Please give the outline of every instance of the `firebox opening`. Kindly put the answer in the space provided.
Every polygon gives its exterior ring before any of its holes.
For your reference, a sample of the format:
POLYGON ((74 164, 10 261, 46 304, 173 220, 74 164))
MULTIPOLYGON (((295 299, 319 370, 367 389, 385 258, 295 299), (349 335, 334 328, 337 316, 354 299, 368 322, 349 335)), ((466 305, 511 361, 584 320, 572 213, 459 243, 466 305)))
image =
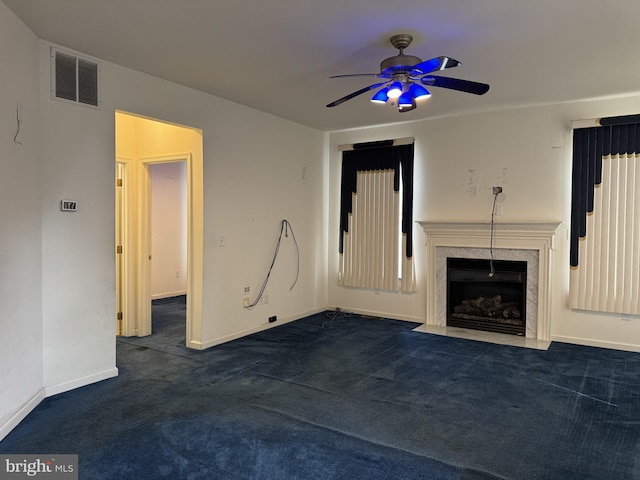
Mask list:
POLYGON ((492 272, 490 259, 447 258, 447 326, 458 327, 524 336, 526 332, 526 291, 527 281, 526 277, 527 261, 493 260, 493 276, 488 275, 492 272))

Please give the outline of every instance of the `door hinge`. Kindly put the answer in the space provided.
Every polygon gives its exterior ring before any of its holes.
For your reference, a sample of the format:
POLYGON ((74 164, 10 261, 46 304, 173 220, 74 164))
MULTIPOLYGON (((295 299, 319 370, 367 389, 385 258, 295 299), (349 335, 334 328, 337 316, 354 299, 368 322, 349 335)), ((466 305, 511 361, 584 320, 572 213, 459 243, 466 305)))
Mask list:
POLYGON ((117 312, 117 320, 122 321, 123 319, 123 312, 117 312))
POLYGON ((122 187, 123 185, 123 180, 121 179, 116 179, 116 186, 118 187, 122 187))
POLYGON ((117 246, 116 249, 116 253, 118 254, 122 254, 123 252, 123 246, 117 246))

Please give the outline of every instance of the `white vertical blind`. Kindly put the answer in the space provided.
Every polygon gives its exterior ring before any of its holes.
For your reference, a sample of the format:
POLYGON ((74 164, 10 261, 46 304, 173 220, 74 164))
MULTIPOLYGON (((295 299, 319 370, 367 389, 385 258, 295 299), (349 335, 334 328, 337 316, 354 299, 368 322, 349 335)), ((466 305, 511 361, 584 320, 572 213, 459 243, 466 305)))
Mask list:
POLYGON ((358 193, 353 195, 353 204, 349 232, 345 236, 343 284, 347 286, 392 290, 397 289, 397 267, 398 237, 399 195, 393 189, 394 171, 365 171, 357 173, 358 193))
MULTIPOLYGON (((401 239, 399 223, 400 215, 400 194, 394 190, 394 171, 357 171, 357 194, 353 195, 352 213, 349 219, 349 230, 344 235, 344 249, 340 267, 343 286, 391 290, 398 290, 399 252, 401 239)), ((415 282, 412 258, 406 258, 405 245, 402 241, 403 248, 402 291, 415 291, 415 282)))
POLYGON ((640 154, 623 154, 603 157, 602 182, 595 190, 593 213, 587 216, 586 236, 580 239, 579 259, 578 266, 571 270, 570 302, 572 308, 618 313, 640 314, 640 170, 637 166, 640 154))

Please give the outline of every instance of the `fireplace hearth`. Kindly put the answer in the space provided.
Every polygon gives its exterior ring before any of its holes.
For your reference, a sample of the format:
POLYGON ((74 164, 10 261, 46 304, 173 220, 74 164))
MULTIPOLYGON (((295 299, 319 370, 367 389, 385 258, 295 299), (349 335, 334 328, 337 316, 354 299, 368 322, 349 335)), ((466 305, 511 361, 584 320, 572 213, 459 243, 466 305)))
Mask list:
POLYGON ((526 331, 527 261, 494 260, 463 258, 447 258, 447 279, 446 326, 458 327, 524 336, 526 331))

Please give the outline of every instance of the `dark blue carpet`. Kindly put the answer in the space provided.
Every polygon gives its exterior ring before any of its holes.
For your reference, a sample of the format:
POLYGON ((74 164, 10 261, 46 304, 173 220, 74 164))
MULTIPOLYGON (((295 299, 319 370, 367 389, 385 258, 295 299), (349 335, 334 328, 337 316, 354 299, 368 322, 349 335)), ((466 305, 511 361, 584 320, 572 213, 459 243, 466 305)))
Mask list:
POLYGON ((154 336, 138 339, 124 338, 117 340, 119 377, 47 399, 0 444, 0 453, 79 453, 81 479, 429 479, 437 480, 546 479, 640 479, 640 354, 555 343, 545 352, 456 339, 411 332, 417 324, 388 320, 319 314, 201 352, 184 348, 184 301, 154 304, 154 336))

